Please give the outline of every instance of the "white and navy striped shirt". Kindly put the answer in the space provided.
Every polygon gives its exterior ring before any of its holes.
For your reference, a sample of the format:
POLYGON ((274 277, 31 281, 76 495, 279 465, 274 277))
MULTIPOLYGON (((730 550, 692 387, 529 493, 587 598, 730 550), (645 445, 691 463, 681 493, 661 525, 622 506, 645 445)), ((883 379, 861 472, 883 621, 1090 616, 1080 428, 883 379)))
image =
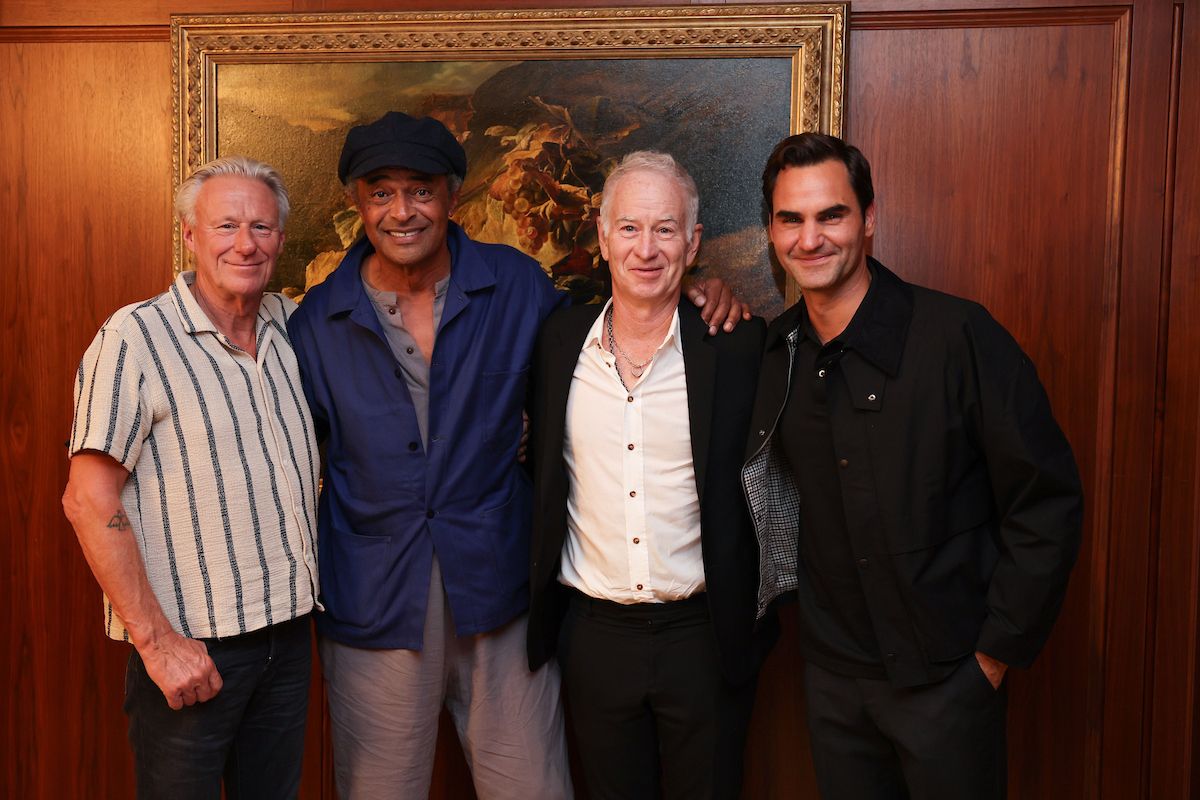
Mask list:
MULTIPOLYGON (((106 453, 130 470, 121 498, 139 546, 149 581, 168 619, 179 633, 192 638, 228 637, 286 621, 311 611, 319 590, 315 545, 319 459, 312 422, 301 388, 297 363, 286 333, 286 319, 297 306, 282 295, 266 293, 257 314, 257 359, 233 344, 209 321, 189 289, 195 273, 185 272, 161 296, 119 310, 105 322, 82 359, 77 375, 70 453, 88 450, 106 453)), ((110 638, 127 638, 124 625, 105 598, 106 629, 110 638)))

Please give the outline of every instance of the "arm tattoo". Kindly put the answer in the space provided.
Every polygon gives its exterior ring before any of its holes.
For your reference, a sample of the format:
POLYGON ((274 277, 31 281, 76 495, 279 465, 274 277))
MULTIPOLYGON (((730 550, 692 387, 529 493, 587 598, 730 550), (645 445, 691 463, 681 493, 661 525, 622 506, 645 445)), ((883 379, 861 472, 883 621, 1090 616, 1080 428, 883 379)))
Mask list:
POLYGON ((131 525, 123 510, 119 509, 117 511, 108 522, 106 528, 124 531, 130 529, 131 525))

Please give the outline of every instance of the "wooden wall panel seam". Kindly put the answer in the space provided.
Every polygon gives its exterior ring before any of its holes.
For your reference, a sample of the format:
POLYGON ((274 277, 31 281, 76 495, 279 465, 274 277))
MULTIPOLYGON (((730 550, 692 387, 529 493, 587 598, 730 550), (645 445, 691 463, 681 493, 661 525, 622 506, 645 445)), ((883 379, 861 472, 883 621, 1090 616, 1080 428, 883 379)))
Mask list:
POLYGON ((1130 6, 1094 6, 1070 8, 1018 9, 986 9, 955 11, 870 12, 850 13, 850 30, 887 30, 955 28, 993 28, 1062 25, 1114 24, 1130 14, 1130 6))
POLYGON ((125 26, 80 26, 72 27, 38 26, 0 27, 0 43, 69 43, 73 42, 88 43, 169 41, 170 35, 169 25, 129 25, 125 26))
POLYGON ((1200 508, 1194 490, 1200 464, 1200 430, 1194 421, 1200 408, 1200 357, 1195 346, 1200 332, 1196 316, 1191 310, 1198 286, 1195 272, 1188 269, 1196 255, 1199 229, 1193 218, 1194 200, 1189 202, 1189 190, 1195 192, 1198 160, 1189 148, 1180 148, 1180 131, 1193 130, 1200 101, 1200 84, 1188 70, 1188 58, 1196 58, 1198 20, 1188 19, 1183 3, 1175 2, 1172 35, 1172 63, 1165 217, 1163 231, 1169 287, 1167 294, 1167 384, 1163 400, 1163 456, 1161 466, 1162 491, 1155 506, 1159 513, 1155 606, 1155 638, 1151 645, 1153 691, 1148 705, 1147 766, 1147 796, 1154 798, 1190 798, 1196 795, 1200 766, 1194 762, 1200 747, 1198 723, 1200 686, 1197 616, 1200 610, 1200 508))
POLYGON ((1166 152, 1164 162, 1164 202, 1162 229, 1158 316, 1159 326, 1155 357, 1154 427, 1148 551, 1154 568, 1149 573, 1147 583, 1148 605, 1155 613, 1148 615, 1146 623, 1146 645, 1143 657, 1145 679, 1142 698, 1143 712, 1142 761, 1147 767, 1143 772, 1142 797, 1151 797, 1151 779, 1154 761, 1154 725, 1156 678, 1155 661, 1159 631, 1158 620, 1159 591, 1163 552, 1161 526, 1163 493, 1162 474, 1164 463, 1164 432, 1166 395, 1168 375, 1168 353, 1170 313, 1176 150, 1181 77, 1182 17, 1181 9, 1176 5, 1173 9, 1171 41, 1170 83, 1168 94, 1166 152))
POLYGON ((1169 102, 1171 6, 1160 2, 1140 2, 1133 5, 1128 23, 1130 60, 1125 71, 1130 89, 1124 120, 1126 142, 1121 204, 1132 213, 1119 219, 1120 261, 1113 418, 1114 436, 1108 458, 1115 479, 1108 487, 1112 514, 1103 531, 1107 553, 1107 574, 1102 593, 1105 609, 1102 660, 1103 701, 1098 752, 1088 767, 1099 770, 1098 782, 1086 796, 1130 800, 1144 797, 1146 761, 1143 756, 1143 738, 1149 734, 1146 724, 1146 651, 1152 645, 1147 622, 1155 613, 1151 574, 1157 567, 1150 549, 1152 516, 1149 501, 1153 482, 1156 385, 1155 360, 1158 354, 1163 178, 1168 133, 1166 108, 1169 102))
MULTIPOLYGON (((1088 503, 1088 513, 1094 516, 1091 528, 1098 535, 1092 543, 1092 572, 1090 576, 1089 595, 1096 604, 1091 608, 1089 641, 1093 651, 1091 658, 1100 668, 1088 671, 1086 694, 1089 717, 1087 740, 1084 747, 1085 796, 1101 797, 1101 767, 1109 622, 1108 586, 1110 569, 1109 544, 1113 532, 1111 502, 1097 503, 1088 503)), ((1121 258, 1125 163, 1127 139, 1132 36, 1130 10, 1126 8, 1111 20, 1113 41, 1112 98, 1109 129, 1111 137, 1108 168, 1109 184, 1108 213, 1105 228, 1105 305, 1117 309, 1121 293, 1121 258)), ((1112 453, 1118 424, 1116 392, 1119 356, 1119 313, 1112 313, 1103 327, 1101 352, 1108 354, 1099 385, 1113 388, 1099 402, 1097 418, 1107 422, 1096 430, 1096 454, 1112 453)), ((1111 498, 1114 490, 1114 465, 1109 458, 1098 460, 1091 496, 1111 498)))
MULTIPOLYGON (((850 13, 849 24, 850 30, 882 30, 971 27, 1014 27, 1059 24, 1075 25, 1112 23, 1128 12, 1128 6, 1101 6, 1097 7, 1029 9, 989 9, 947 12, 931 11, 850 13)), ((161 25, 65 26, 24 26, 0 27, 0 43, 27 42, 87 42, 170 41, 170 23, 161 25)))

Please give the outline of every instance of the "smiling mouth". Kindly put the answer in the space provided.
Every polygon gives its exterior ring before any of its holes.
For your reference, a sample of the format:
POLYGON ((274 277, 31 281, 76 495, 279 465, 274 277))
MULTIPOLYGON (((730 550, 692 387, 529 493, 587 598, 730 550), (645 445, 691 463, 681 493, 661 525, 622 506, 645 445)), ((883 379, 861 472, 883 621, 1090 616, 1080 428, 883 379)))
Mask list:
POLYGON ((405 231, 386 231, 389 237, 396 239, 406 239, 411 238, 419 234, 422 230, 418 229, 419 230, 405 231))

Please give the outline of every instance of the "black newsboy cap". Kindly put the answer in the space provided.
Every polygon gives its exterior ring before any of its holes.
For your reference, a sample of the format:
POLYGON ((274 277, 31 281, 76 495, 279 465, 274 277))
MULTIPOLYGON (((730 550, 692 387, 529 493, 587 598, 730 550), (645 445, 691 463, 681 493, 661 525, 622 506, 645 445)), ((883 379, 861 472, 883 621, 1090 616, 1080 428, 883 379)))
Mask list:
POLYGON ((415 118, 401 112, 389 111, 383 117, 368 124, 353 127, 347 134, 339 160, 338 177, 343 184, 377 169, 388 167, 400 167, 430 174, 444 174, 453 173, 461 178, 465 177, 467 166, 465 151, 448 129, 439 121, 429 117, 415 118))

